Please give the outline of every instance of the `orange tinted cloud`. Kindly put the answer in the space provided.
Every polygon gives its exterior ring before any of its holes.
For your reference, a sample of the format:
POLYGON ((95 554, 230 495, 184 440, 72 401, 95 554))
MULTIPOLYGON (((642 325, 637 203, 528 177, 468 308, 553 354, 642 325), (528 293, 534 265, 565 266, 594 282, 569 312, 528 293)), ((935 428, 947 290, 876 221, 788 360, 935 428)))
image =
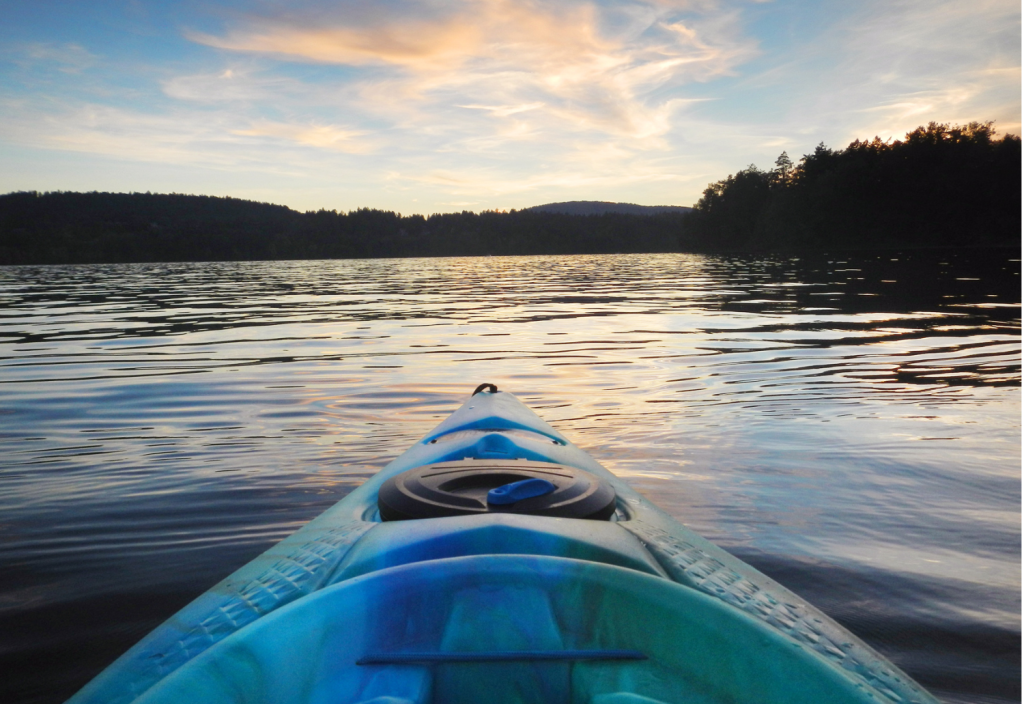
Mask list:
POLYGON ((543 63, 560 56, 564 59, 610 48, 598 37, 596 8, 586 4, 562 7, 509 0, 472 0, 464 3, 452 3, 445 13, 430 12, 425 4, 408 3, 399 11, 393 6, 374 8, 372 4, 348 3, 330 17, 252 17, 222 36, 193 32, 188 35, 193 41, 228 50, 274 54, 298 60, 355 65, 376 63, 399 65, 412 70, 448 69, 454 63, 491 58, 510 51, 518 54, 518 61, 527 64, 543 63))
MULTIPOLYGON (((251 18, 220 36, 192 34, 191 39, 226 50, 284 57, 292 60, 391 69, 362 80, 363 108, 399 119, 439 105, 468 105, 493 119, 526 119, 535 125, 556 120, 560 129, 596 130, 634 139, 653 138, 670 130, 672 111, 684 103, 675 98, 649 95, 660 88, 725 74, 755 51, 749 41, 739 41, 720 18, 707 34, 680 20, 671 8, 658 3, 608 9, 586 2, 559 4, 509 0, 471 0, 450 5, 440 14, 424 4, 407 4, 400 13, 391 5, 385 13, 366 5, 349 5, 359 11, 312 18, 251 18)), ((530 132, 521 125, 511 132, 530 132)))
POLYGON ((459 57, 479 41, 478 30, 457 21, 440 23, 420 22, 400 22, 381 26, 317 28, 277 24, 266 20, 253 22, 245 29, 232 32, 222 37, 196 33, 188 35, 194 41, 223 49, 281 55, 286 57, 318 62, 357 65, 376 63, 400 64, 413 68, 426 62, 437 62, 459 57))
POLYGON ((269 137, 297 143, 303 145, 351 153, 361 153, 370 151, 371 145, 359 138, 365 135, 363 131, 348 129, 334 125, 300 124, 273 122, 260 122, 246 129, 234 130, 234 134, 257 137, 269 137))

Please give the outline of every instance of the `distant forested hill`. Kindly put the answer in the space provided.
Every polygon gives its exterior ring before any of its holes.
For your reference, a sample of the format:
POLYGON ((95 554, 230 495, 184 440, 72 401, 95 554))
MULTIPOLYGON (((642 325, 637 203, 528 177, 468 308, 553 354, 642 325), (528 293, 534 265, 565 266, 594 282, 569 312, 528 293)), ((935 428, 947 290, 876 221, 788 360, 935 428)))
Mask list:
POLYGON ((569 214, 574 215, 593 215, 609 213, 620 213, 638 215, 650 215, 666 213, 672 213, 681 214, 690 212, 693 208, 686 206, 645 206, 628 203, 618 203, 599 201, 572 201, 568 202, 551 203, 527 208, 525 210, 534 211, 569 214))
POLYGON ((280 206, 228 198, 169 194, 55 193, 21 192, 0 196, 0 264, 235 260, 582 253, 646 252, 679 251, 682 214, 640 216, 612 212, 589 217, 530 211, 494 212, 401 216, 393 212, 365 209, 344 213, 325 210, 301 213, 280 206))

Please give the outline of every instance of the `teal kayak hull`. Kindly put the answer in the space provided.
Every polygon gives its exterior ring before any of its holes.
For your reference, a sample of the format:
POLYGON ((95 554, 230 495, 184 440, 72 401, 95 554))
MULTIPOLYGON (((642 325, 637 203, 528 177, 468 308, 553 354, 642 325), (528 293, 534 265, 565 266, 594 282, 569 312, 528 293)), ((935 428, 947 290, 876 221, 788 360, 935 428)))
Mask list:
POLYGON ((77 694, 68 704, 247 702, 381 704, 567 702, 593 704, 884 702, 932 704, 938 701, 863 642, 793 593, 677 522, 619 480, 507 392, 479 392, 431 432, 328 511, 208 591, 138 643, 77 694), (489 513, 381 522, 377 492, 387 480, 427 464, 497 460, 554 463, 592 474, 615 488, 615 515, 608 521, 507 513, 489 513))

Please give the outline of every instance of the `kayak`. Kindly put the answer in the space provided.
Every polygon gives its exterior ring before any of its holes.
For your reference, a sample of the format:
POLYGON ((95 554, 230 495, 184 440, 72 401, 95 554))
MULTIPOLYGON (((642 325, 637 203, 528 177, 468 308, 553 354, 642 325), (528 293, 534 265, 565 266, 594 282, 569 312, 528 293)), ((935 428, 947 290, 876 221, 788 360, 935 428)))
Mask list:
POLYGON ((69 700, 69 704, 273 703, 278 704, 706 704, 937 703, 936 699, 869 646, 798 596, 680 524, 614 476, 509 393, 483 383, 461 408, 339 503, 192 602, 133 647, 69 700))

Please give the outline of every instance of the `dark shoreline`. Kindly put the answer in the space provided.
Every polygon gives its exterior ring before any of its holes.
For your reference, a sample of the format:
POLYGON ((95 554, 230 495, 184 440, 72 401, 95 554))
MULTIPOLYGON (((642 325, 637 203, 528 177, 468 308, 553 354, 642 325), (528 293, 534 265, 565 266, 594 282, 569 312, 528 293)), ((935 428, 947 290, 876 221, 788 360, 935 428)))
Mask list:
POLYGON ((227 198, 174 194, 130 193, 16 192, 0 196, 0 264, 42 264, 333 259, 684 252, 743 254, 1021 246, 1021 139, 1011 134, 996 138, 992 123, 932 124, 907 133, 905 141, 856 141, 837 151, 820 144, 796 163, 783 151, 773 170, 763 171, 753 165, 709 186, 692 209, 578 201, 503 212, 492 211, 403 216, 394 212, 362 208, 348 213, 323 210, 301 213, 284 206, 227 198))
POLYGON ((774 242, 769 239, 744 244, 696 233, 694 215, 686 213, 577 215, 524 210, 520 211, 401 216, 391 212, 364 209, 347 213, 324 211, 300 213, 287 207, 228 198, 183 195, 25 192, 0 195, 0 265, 147 263, 488 256, 511 256, 679 252, 724 255, 783 255, 865 251, 998 248, 1021 249, 1019 225, 1011 238, 1003 232, 980 238, 968 232, 952 241, 923 242, 900 232, 849 235, 839 239, 774 242))

